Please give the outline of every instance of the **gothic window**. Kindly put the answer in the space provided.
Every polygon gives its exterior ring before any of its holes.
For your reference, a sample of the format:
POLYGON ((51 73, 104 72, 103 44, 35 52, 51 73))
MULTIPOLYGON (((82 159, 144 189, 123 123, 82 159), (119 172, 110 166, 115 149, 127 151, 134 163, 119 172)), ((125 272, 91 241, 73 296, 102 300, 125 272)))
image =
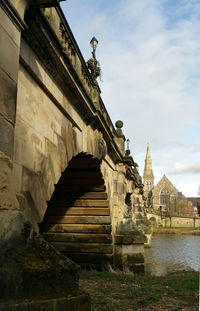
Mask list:
POLYGON ((150 181, 146 181, 146 184, 145 189, 148 190, 152 190, 151 183, 150 181))
POLYGON ((168 206, 170 202, 170 194, 167 189, 163 189, 162 191, 161 189, 160 196, 160 204, 163 205, 161 204, 168 206))

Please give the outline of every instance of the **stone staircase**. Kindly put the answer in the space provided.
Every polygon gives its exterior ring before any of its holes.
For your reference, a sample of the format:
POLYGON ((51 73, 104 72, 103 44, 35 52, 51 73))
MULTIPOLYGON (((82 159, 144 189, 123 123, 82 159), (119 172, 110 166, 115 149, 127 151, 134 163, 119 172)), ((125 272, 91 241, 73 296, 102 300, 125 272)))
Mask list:
POLYGON ((55 189, 52 199, 48 203, 48 207, 43 222, 40 226, 41 230, 45 239, 52 244, 60 251, 69 258, 85 267, 92 267, 96 268, 101 267, 108 262, 112 262, 113 253, 113 249, 111 233, 111 221, 109 205, 103 179, 100 171, 97 165, 93 162, 89 164, 86 157, 85 161, 75 162, 71 163, 65 173, 63 173, 61 178, 55 189))

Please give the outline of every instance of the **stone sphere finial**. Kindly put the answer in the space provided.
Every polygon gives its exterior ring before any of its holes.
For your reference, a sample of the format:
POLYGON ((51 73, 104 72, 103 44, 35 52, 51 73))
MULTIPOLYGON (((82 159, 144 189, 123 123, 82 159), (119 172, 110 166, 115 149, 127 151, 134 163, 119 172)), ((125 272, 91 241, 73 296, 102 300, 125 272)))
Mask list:
POLYGON ((117 120, 115 124, 116 128, 117 128, 121 129, 123 126, 123 122, 120 120, 118 120, 118 122, 117 120))

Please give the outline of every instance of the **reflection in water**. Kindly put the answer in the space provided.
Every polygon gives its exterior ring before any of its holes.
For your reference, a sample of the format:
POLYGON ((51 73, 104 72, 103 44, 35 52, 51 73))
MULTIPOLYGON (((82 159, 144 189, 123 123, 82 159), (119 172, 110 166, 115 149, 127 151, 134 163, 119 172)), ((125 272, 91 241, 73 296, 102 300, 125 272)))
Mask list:
POLYGON ((145 266, 146 271, 153 275, 158 275, 156 276, 164 275, 168 273, 179 271, 192 271, 190 270, 200 271, 200 236, 185 235, 163 234, 158 235, 154 235, 152 241, 152 247, 145 250, 145 266))

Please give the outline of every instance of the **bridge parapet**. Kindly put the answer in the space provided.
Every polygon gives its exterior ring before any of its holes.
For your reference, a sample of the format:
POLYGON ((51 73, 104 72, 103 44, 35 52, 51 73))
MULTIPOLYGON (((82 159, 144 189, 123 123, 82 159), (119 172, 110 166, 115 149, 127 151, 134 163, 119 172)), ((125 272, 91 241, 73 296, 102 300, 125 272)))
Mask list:
POLYGON ((78 77, 82 83, 86 91, 93 103, 96 109, 101 115, 112 134, 116 136, 116 133, 109 115, 104 104, 100 95, 101 91, 97 81, 93 79, 91 74, 84 59, 78 46, 71 30, 66 20, 60 7, 53 8, 49 8, 41 9, 41 12, 47 20, 51 29, 55 34, 61 45, 64 53, 67 57, 76 73, 78 77))

